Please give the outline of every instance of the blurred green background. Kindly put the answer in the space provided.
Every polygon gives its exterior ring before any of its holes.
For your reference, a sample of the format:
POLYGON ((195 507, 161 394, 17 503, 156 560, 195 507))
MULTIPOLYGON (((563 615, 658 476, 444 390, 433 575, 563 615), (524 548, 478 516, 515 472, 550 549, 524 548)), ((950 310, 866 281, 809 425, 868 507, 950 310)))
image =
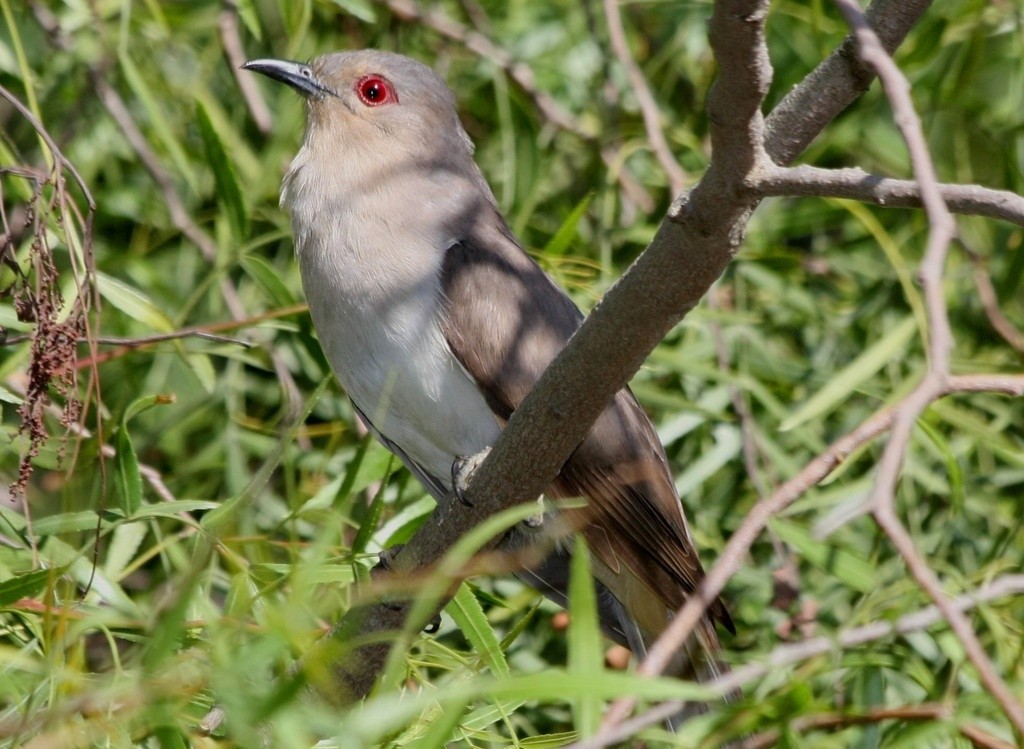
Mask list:
MULTIPOLYGON (((604 700, 639 689, 632 677, 608 668, 584 610, 570 648, 558 609, 510 579, 477 579, 449 606, 438 635, 417 637, 390 683, 360 709, 334 710, 285 679, 285 670, 342 614, 380 549, 404 541, 434 505, 418 484, 356 426, 350 405, 329 374, 303 304, 287 218, 277 205, 280 180, 302 137, 304 104, 292 91, 236 69, 245 58, 304 59, 336 49, 374 47, 410 54, 436 67, 455 90, 481 166, 524 245, 586 310, 648 243, 673 195, 648 143, 630 81, 612 52, 600 3, 456 0, 414 6, 405 0, 142 0, 0 0, 0 83, 36 117, 96 199, 94 214, 68 172, 64 197, 45 176, 53 157, 26 116, 0 100, 0 171, 5 241, 0 278, 1 485, 12 485, 30 445, 17 412, 39 371, 30 371, 32 307, 56 283, 68 309, 87 302, 90 344, 77 346, 81 430, 61 427, 59 389, 38 423, 53 436, 41 442, 24 502, 0 489, 0 746, 291 747, 555 747, 592 728, 604 700), (214 703, 225 707, 227 720, 208 738, 195 727, 214 703), (220 336, 123 343, 187 329, 220 336)), ((907 393, 924 372, 922 300, 914 276, 928 230, 922 214, 828 199, 776 199, 758 209, 741 252, 711 296, 665 339, 633 381, 664 439, 702 556, 709 565, 754 502, 879 408, 907 393), (756 446, 753 474, 743 462, 744 430, 756 446)), ((745 701, 713 709, 674 738, 655 726, 643 734, 648 741, 710 748, 742 733, 775 736, 783 747, 968 746, 961 724, 1011 744, 1017 740, 947 627, 936 626, 772 671, 746 687, 745 701), (887 720, 820 731, 800 726, 817 715, 946 703, 949 719, 887 720)), ((856 512, 871 486, 881 443, 868 446, 774 522, 726 591, 739 634, 725 638, 726 659, 736 664, 762 661, 780 643, 911 613, 928 603, 871 519, 856 512)), ((915 431, 899 488, 898 511, 951 594, 1022 567, 1024 408, 1019 400, 983 394, 945 399, 929 408, 915 431)), ((1024 192, 1024 8, 1015 1, 949 0, 932 8, 899 51, 942 179, 1024 192)), ((710 160, 704 102, 716 68, 705 37, 711 2, 622 4, 630 45, 660 104, 670 146, 693 184, 710 160)), ((981 302, 975 275, 989 279, 1008 324, 1024 328, 1024 230, 1006 223, 965 217, 945 275, 958 372, 1021 372, 1022 351, 997 333, 981 302)), ((817 139, 802 161, 908 177, 908 157, 876 85, 817 139)), ((767 30, 775 77, 766 112, 842 40, 846 29, 829 2, 773 2, 767 30)), ((987 650, 1016 693, 1024 695, 1024 602, 1018 594, 978 607, 971 617, 987 650)), ((675 697, 676 686, 661 680, 645 696, 675 697)))

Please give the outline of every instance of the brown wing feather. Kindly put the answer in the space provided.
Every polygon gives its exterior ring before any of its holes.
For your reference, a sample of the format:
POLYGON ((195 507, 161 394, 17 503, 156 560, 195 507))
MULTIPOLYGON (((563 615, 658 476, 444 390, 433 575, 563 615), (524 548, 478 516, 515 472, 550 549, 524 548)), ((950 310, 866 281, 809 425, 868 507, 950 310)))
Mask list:
MULTIPOLYGON (((554 496, 580 496, 588 499, 586 507, 576 511, 575 525, 585 532, 594 554, 612 571, 624 565, 669 608, 677 609, 703 576, 667 466, 663 450, 652 425, 628 388, 622 389, 599 418, 590 434, 566 463, 551 492, 554 496)), ((518 245, 495 209, 472 227, 447 251, 441 281, 447 301, 443 328, 455 354, 480 387, 491 409, 506 421, 583 320, 579 310, 518 245)), ((721 601, 711 607, 711 614, 732 631, 732 623, 721 601)))

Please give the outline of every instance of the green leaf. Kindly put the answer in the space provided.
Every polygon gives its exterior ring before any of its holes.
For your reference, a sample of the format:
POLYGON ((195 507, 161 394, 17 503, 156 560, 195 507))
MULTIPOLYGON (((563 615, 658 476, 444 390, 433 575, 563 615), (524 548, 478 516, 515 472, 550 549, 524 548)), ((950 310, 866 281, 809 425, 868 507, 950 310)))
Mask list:
POLYGON ((94 597, 108 605, 121 614, 137 619, 143 616, 139 605, 127 595, 122 587, 108 577, 104 571, 93 564, 91 555, 92 545, 87 548, 87 554, 69 545, 56 536, 49 536, 40 550, 43 557, 52 565, 66 568, 68 574, 81 586, 89 586, 90 598, 94 597))
POLYGON ((217 195, 228 215, 236 243, 240 243, 248 234, 248 215, 242 192, 239 186, 234 167, 223 144, 212 123, 208 112, 202 102, 196 101, 196 118, 208 163, 213 173, 217 195))
POLYGON ((488 621, 481 605, 468 584, 463 582, 446 608, 447 612, 476 651, 496 675, 508 675, 509 669, 498 638, 488 621))
MULTIPOLYGON (((598 620, 595 585, 590 569, 588 549, 581 535, 576 535, 572 557, 568 596, 569 609, 571 616, 568 634, 568 669, 570 673, 584 677, 599 676, 603 670, 602 640, 598 620)), ((598 729, 603 711, 601 699, 590 696, 579 696, 573 700, 573 709, 576 727, 584 737, 592 736, 598 729)))
POLYGON ((215 534, 222 532, 241 510, 253 502, 264 487, 283 458, 286 450, 292 443, 297 433, 301 429, 317 401, 333 380, 333 375, 326 375, 321 381, 317 388, 306 401, 302 410, 296 417, 290 428, 277 439, 272 450, 241 493, 221 504, 202 518, 201 525, 208 533, 215 534))
POLYGON ((134 417, 153 406, 173 403, 175 398, 159 394, 138 398, 128 406, 122 418, 119 430, 115 438, 115 486, 120 506, 126 516, 131 516, 142 506, 143 486, 136 453, 129 434, 128 423, 134 417))
POLYGON ((781 423, 778 431, 787 431, 817 417, 824 415, 846 400, 865 382, 874 375, 886 364, 898 356, 905 355, 907 346, 916 329, 916 323, 913 317, 907 317, 846 367, 830 377, 827 384, 781 423))
POLYGON ((580 736, 579 732, 561 732, 563 733, 546 734, 524 738, 519 741, 519 746, 525 749, 556 749, 570 744, 579 740, 580 736))
POLYGON ((129 522, 119 524, 110 535, 110 541, 106 551, 103 567, 106 574, 112 579, 120 579, 124 570, 134 557, 149 531, 147 524, 129 522))
POLYGON ((259 16, 254 4, 253 0, 236 0, 236 5, 239 16, 248 32, 258 41, 262 41, 262 29, 259 20, 259 16))
POLYGON ((367 24, 373 24, 377 22, 377 16, 371 3, 367 0, 333 0, 334 3, 346 12, 367 24))
POLYGON ((281 281, 279 271, 259 255, 245 254, 239 257, 239 263, 243 269, 261 288, 275 307, 287 307, 296 304, 295 297, 285 284, 281 281))
POLYGON ((217 372, 209 356, 205 354, 197 352, 190 352, 185 357, 189 366, 189 370, 196 378, 199 383, 207 394, 211 394, 215 392, 218 383, 217 372))
POLYGON ((41 518, 32 523, 32 532, 39 537, 55 535, 63 533, 71 533, 95 530, 97 527, 101 527, 98 514, 90 509, 82 511, 62 513, 41 518))
POLYGON ((139 470, 137 457, 129 434, 126 421, 122 421, 122 425, 117 434, 115 440, 116 453, 115 458, 115 485, 120 507, 126 515, 130 516, 141 507, 143 489, 141 475, 139 470))
POLYGON ((561 224, 558 229, 541 251, 543 255, 559 256, 564 254, 578 233, 578 227, 590 204, 594 193, 588 193, 573 209, 561 224))
POLYGON ((168 333, 174 330, 175 326, 169 318, 143 293, 119 280, 100 272, 96 272, 96 278, 98 290, 104 299, 128 317, 137 321, 157 332, 168 333))
POLYGON ((60 575, 59 571, 48 569, 42 569, 20 574, 12 578, 0 582, 0 606, 8 606, 24 598, 32 598, 46 588, 48 581, 60 575))
POLYGON ((373 499, 366 517, 362 521, 355 539, 352 544, 352 554, 357 555, 363 553, 378 527, 382 516, 385 502, 384 491, 387 484, 386 477, 390 474, 391 462, 390 460, 379 489, 373 499))
POLYGON ((424 716, 428 727, 426 731, 418 738, 405 745, 412 749, 436 749, 447 746, 456 727, 459 723, 471 698, 466 698, 459 700, 454 700, 445 704, 443 708, 434 708, 424 716))
POLYGON ((495 704, 488 704, 475 709, 466 714, 460 724, 465 730, 476 731, 484 729, 518 710, 527 701, 523 700, 501 701, 495 704))
POLYGON ((859 592, 866 593, 875 589, 877 585, 877 572, 872 565, 850 552, 828 543, 816 540, 803 528, 786 520, 775 518, 769 523, 772 528, 784 542, 790 546, 802 557, 812 564, 834 575, 845 583, 859 592))
POLYGON ((184 513, 209 510, 220 506, 219 502, 204 500, 177 500, 169 502, 163 502, 142 507, 132 516, 131 520, 138 520, 156 517, 177 517, 184 513))

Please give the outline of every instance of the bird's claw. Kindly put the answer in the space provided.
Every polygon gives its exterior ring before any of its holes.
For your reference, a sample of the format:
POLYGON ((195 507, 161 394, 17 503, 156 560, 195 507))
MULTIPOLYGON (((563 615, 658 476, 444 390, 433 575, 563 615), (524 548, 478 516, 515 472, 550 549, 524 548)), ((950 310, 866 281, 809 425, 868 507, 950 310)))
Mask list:
POLYGON ((403 547, 403 544, 397 544, 386 549, 382 549, 378 554, 378 562, 375 569, 385 572, 390 571, 393 561, 403 547))
POLYGON ((491 449, 489 446, 474 455, 456 458, 452 463, 451 472, 452 485, 454 494, 460 503, 468 507, 473 507, 472 503, 465 497, 465 492, 474 473, 487 457, 491 449))

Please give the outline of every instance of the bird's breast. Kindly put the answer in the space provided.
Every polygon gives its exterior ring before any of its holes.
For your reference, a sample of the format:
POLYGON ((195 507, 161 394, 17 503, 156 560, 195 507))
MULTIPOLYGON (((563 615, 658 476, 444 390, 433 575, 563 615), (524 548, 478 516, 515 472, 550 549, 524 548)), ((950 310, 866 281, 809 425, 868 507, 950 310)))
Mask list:
POLYGON ((319 340, 343 388, 376 429, 425 471, 448 484, 453 459, 474 454, 494 443, 501 429, 477 387, 451 351, 440 324, 443 308, 439 277, 445 238, 409 234, 380 217, 352 215, 352 206, 338 207, 309 223, 309 218, 293 214, 297 252, 305 292, 319 340))

